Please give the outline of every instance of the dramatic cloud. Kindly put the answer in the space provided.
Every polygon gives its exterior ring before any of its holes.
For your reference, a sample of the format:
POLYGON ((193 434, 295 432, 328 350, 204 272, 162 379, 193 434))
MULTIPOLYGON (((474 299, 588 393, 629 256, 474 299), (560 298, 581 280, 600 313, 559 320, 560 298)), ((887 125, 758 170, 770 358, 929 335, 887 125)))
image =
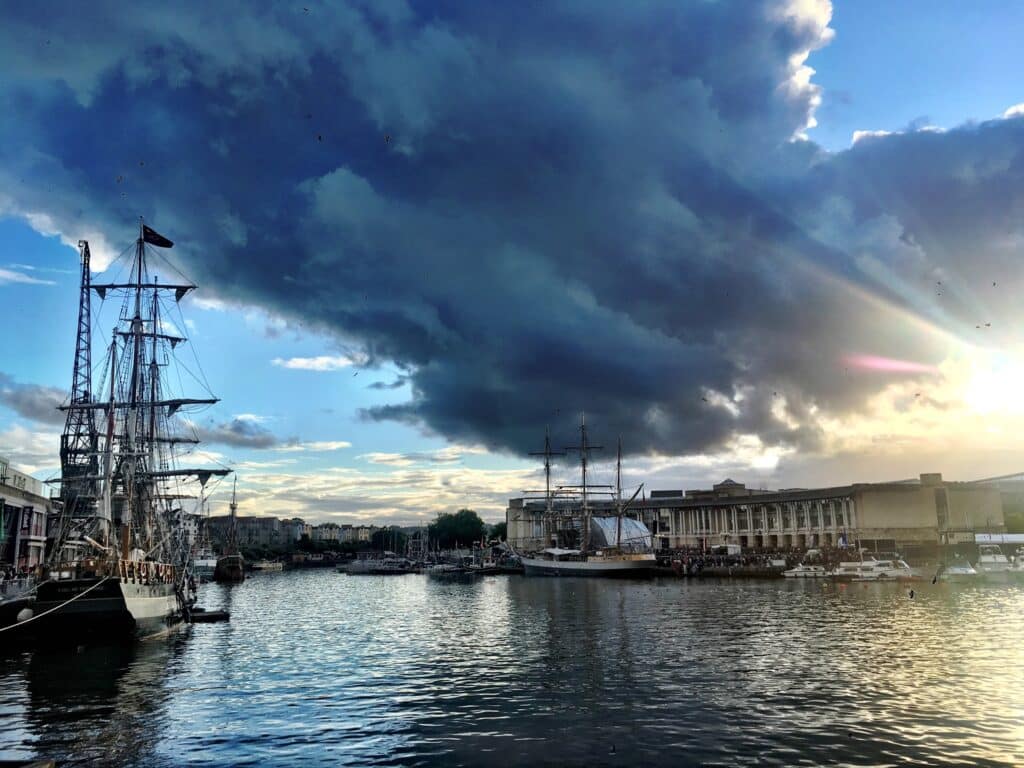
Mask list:
MULTIPOLYGON (((700 456, 732 452, 767 466, 785 456, 835 449, 827 433, 866 409, 887 409, 877 398, 889 385, 942 389, 939 375, 957 355, 1008 343, 1021 289, 1020 248, 1024 240, 1024 119, 1015 107, 1002 119, 940 131, 917 129, 860 137, 848 151, 829 155, 807 140, 821 94, 812 77, 813 51, 830 41, 831 5, 827 1, 601 4, 564 1, 523 8, 510 3, 356 3, 333 7, 227 2, 185 10, 144 2, 118 9, 17 5, 7 10, 0 38, 0 208, 72 239, 98 231, 110 243, 130 239, 133 218, 142 212, 177 242, 174 255, 223 302, 258 306, 360 352, 359 365, 394 362, 412 396, 365 410, 365 418, 408 422, 461 442, 521 453, 538 448, 548 424, 561 445, 572 440, 581 410, 606 442, 621 433, 627 451, 700 456), (851 356, 907 362, 891 371, 864 370, 845 364, 851 356)), ((275 366, 329 371, 352 363, 351 355, 274 360, 275 366)))
POLYGON ((278 444, 279 440, 270 430, 262 425, 259 418, 255 418, 248 414, 240 414, 229 421, 217 424, 195 425, 195 430, 198 438, 203 442, 257 449, 270 448, 278 444))
POLYGON ((67 398, 67 393, 57 388, 17 382, 10 376, 0 372, 0 404, 9 408, 22 417, 47 424, 62 425, 66 416, 58 408, 67 398))
POLYGON ((325 355, 308 358, 296 357, 287 359, 277 358, 271 361, 273 365, 289 369, 316 371, 332 371, 351 366, 353 362, 350 358, 343 356, 332 356, 325 355))

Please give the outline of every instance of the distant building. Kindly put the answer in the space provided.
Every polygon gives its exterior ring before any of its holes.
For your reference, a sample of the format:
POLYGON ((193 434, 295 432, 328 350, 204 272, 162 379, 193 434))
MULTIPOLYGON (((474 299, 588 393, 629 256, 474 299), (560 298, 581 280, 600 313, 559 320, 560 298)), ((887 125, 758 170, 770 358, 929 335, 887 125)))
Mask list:
POLYGON ((183 525, 186 542, 190 548, 194 546, 199 539, 203 519, 201 515, 193 513, 184 515, 183 525))
POLYGON ((282 520, 282 529, 287 540, 293 542, 298 542, 304 537, 311 538, 312 526, 300 518, 294 518, 287 520, 282 520))
POLYGON ((313 527, 311 539, 316 542, 323 542, 336 543, 340 541, 340 537, 341 527, 335 523, 325 523, 313 527))
MULTIPOLYGON (((887 483, 864 483, 821 489, 793 489, 782 491, 758 491, 728 479, 709 490, 653 491, 648 499, 631 503, 629 514, 643 521, 651 531, 657 548, 703 548, 732 542, 747 548, 787 549, 860 544, 881 551, 973 541, 974 531, 1004 532, 1005 527, 1000 489, 980 483, 948 482, 937 474, 922 474, 918 480, 887 483)), ((528 550, 550 545, 544 541, 544 500, 511 499, 506 514, 509 540, 514 547, 528 550)), ((614 514, 614 510, 608 502, 596 502, 595 514, 614 514)))
POLYGON ((43 562, 48 519, 53 510, 53 504, 46 494, 44 483, 30 475, 12 468, 8 459, 0 457, 0 566, 33 567, 43 562))
MULTIPOLYGON (((277 547, 286 543, 282 534, 282 521, 273 517, 237 516, 236 521, 238 543, 240 547, 277 547)), ((228 527, 230 523, 230 515, 209 517, 208 523, 211 539, 215 546, 222 547, 226 541, 228 527)))

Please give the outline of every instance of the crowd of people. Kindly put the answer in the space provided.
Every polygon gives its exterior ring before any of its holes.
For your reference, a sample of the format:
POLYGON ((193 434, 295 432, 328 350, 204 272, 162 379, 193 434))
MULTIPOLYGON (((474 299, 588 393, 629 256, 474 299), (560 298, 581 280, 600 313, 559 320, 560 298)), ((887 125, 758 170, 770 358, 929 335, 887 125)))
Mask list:
POLYGON ((847 548, 823 547, 812 550, 800 549, 790 549, 783 551, 775 549, 755 548, 747 549, 738 554, 717 554, 712 551, 693 548, 673 550, 669 553, 659 553, 659 562, 669 566, 682 575, 697 575, 709 568, 723 569, 740 568, 749 570, 782 571, 794 567, 802 562, 821 565, 830 570, 836 567, 842 560, 849 560, 852 556, 847 548))
POLYGON ((33 579, 33 571, 26 566, 22 566, 19 570, 12 566, 8 566, 0 569, 0 595, 6 595, 10 593, 18 593, 31 584, 33 579))

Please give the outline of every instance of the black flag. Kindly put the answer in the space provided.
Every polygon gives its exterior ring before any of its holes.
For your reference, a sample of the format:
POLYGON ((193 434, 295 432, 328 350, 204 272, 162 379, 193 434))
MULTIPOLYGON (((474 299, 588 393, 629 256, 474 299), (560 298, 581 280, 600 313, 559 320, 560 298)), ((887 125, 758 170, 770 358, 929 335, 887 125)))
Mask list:
POLYGON ((143 241, 155 246, 165 248, 169 248, 173 246, 173 242, 158 233, 146 225, 143 225, 143 241))

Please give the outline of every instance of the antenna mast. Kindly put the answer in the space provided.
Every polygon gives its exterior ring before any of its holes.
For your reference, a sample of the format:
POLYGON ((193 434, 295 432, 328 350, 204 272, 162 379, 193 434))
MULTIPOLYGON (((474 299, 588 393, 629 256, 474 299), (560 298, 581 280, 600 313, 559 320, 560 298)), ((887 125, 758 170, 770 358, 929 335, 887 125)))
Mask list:
MULTIPOLYGON (((68 410, 60 442, 62 513, 49 550, 50 560, 58 560, 69 532, 72 518, 88 518, 93 514, 96 495, 96 477, 98 473, 98 436, 96 431, 94 414, 91 410, 72 407, 68 410)), ((84 240, 79 241, 81 269, 80 293, 70 406, 76 406, 91 404, 91 280, 89 243, 84 240)))

